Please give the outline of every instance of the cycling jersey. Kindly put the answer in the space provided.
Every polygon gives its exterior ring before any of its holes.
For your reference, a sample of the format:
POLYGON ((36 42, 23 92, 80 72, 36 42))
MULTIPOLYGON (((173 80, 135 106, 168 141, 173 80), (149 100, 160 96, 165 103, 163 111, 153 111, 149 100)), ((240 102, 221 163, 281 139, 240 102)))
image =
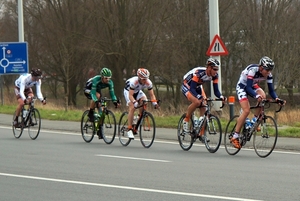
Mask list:
POLYGON ((86 84, 86 86, 84 90, 85 93, 90 95, 91 99, 96 102, 98 99, 96 95, 96 91, 97 92, 101 94, 101 89, 107 88, 108 86, 111 98, 114 102, 118 100, 117 99, 114 92, 114 85, 112 80, 109 80, 107 84, 106 83, 102 83, 101 77, 102 76, 98 75, 94 77, 89 79, 86 84))
POLYGON ((202 98, 201 91, 201 85, 205 82, 213 81, 213 85, 214 93, 219 99, 221 96, 221 94, 218 87, 218 74, 217 74, 214 76, 208 76, 206 73, 206 67, 197 67, 192 69, 183 76, 182 92, 185 94, 189 91, 192 95, 198 99, 200 99, 202 98))
POLYGON ((237 84, 237 88, 238 96, 239 100, 246 98, 242 92, 243 91, 244 91, 249 95, 252 97, 256 97, 257 93, 256 94, 256 89, 260 88, 258 84, 260 82, 266 80, 267 82, 268 87, 270 96, 274 99, 278 97, 273 87, 273 78, 271 73, 266 77, 263 76, 259 71, 259 65, 257 64, 250 64, 243 70, 240 76, 239 80, 237 84))
POLYGON ((29 89, 34 86, 36 86, 36 93, 39 100, 42 101, 44 100, 43 96, 41 92, 41 79, 37 80, 39 81, 34 81, 32 80, 32 76, 29 72, 28 74, 23 74, 15 81, 15 85, 20 91, 20 95, 23 101, 24 99, 25 101, 26 97, 24 93, 25 89, 29 89))
POLYGON ((129 89, 135 90, 134 91, 134 93, 138 93, 141 90, 147 88, 149 90, 151 90, 153 87, 152 83, 150 79, 147 79, 146 83, 144 85, 140 84, 138 76, 135 76, 129 79, 125 82, 125 87, 124 89, 128 91, 129 91, 129 89))

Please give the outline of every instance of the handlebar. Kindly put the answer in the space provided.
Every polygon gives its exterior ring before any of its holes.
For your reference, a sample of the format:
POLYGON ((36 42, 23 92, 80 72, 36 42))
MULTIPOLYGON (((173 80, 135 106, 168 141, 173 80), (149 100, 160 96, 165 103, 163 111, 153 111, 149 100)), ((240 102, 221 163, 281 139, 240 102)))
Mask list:
POLYGON ((158 106, 160 104, 161 100, 142 100, 142 104, 141 104, 134 108, 136 109, 144 106, 144 104, 145 106, 147 102, 157 102, 158 106))
POLYGON ((285 101, 281 99, 276 100, 270 99, 263 99, 262 101, 257 103, 256 106, 253 106, 249 108, 251 109, 261 107, 265 107, 266 102, 267 103, 271 103, 269 104, 274 103, 275 103, 279 105, 279 109, 274 111, 277 113, 280 112, 282 108, 284 105, 284 103, 285 101))
POLYGON ((218 101, 222 101, 222 107, 221 105, 220 109, 223 108, 225 104, 224 103, 223 99, 221 98, 213 98, 210 97, 205 99, 207 102, 218 101))

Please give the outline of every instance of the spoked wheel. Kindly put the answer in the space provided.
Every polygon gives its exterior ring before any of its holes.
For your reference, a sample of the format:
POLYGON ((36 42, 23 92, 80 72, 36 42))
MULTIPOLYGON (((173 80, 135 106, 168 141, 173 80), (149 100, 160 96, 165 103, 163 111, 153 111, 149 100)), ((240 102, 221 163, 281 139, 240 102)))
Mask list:
POLYGON ((125 112, 121 115, 118 128, 118 134, 120 143, 124 146, 127 146, 131 141, 131 139, 127 137, 128 118, 128 112, 125 112))
POLYGON ((265 119, 262 120, 259 125, 260 129, 255 129, 261 131, 257 131, 253 134, 254 136, 253 143, 256 154, 261 157, 264 158, 270 155, 274 149, 276 145, 278 136, 278 133, 277 124, 273 117, 269 116, 265 116, 265 119))
POLYGON ((144 115, 143 121, 139 129, 140 139, 141 142, 144 147, 147 148, 151 147, 152 143, 153 144, 155 137, 156 128, 154 118, 152 114, 148 112, 145 112, 145 117, 144 115))
POLYGON ((204 136, 205 136, 204 141, 205 145, 207 149, 210 153, 214 153, 219 149, 221 142, 222 134, 222 130, 220 121, 217 116, 211 115, 210 115, 209 119, 206 123, 206 126, 204 136))
POLYGON ((88 143, 92 141, 95 133, 96 131, 95 132, 95 127, 94 123, 90 121, 88 116, 89 110, 86 110, 83 114, 81 120, 81 131, 82 137, 84 140, 84 141, 88 143))
POLYGON ((226 127, 226 129, 224 135, 224 144, 226 152, 230 155, 233 155, 237 154, 240 150, 240 149, 235 148, 231 142, 230 141, 234 134, 237 121, 238 115, 235 115, 228 123, 226 127))
POLYGON ((31 112, 27 122, 29 135, 32 140, 34 140, 39 136, 41 125, 41 119, 39 111, 35 108, 31 111, 31 112))
POLYGON ((114 113, 109 110, 106 111, 106 112, 102 126, 102 128, 100 125, 99 129, 101 129, 103 139, 105 143, 110 144, 114 141, 116 134, 116 119, 114 113))
MULTIPOLYGON (((13 116, 12 127, 13 133, 15 138, 20 138, 23 132, 24 127, 22 126, 24 125, 23 120, 20 121, 22 122, 18 124, 20 125, 15 126, 13 123, 15 119, 16 114, 15 112, 13 116)), ((22 117, 18 117, 21 118, 22 120, 22 117)))
MULTIPOLYGON (((185 133, 183 130, 183 121, 186 115, 187 114, 183 114, 180 119, 178 123, 177 132, 178 139, 180 147, 184 150, 187 151, 191 148, 194 142, 194 138, 193 138, 191 133, 185 133)), ((190 131, 193 131, 193 122, 191 117, 189 123, 190 127, 190 131)))

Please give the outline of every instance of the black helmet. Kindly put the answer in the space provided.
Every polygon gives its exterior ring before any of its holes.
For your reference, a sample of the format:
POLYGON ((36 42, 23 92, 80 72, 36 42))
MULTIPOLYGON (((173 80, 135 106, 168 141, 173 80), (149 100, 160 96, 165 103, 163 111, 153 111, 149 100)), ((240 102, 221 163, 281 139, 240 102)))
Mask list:
POLYGON ((210 66, 215 67, 213 66, 219 67, 219 65, 220 65, 218 60, 213 58, 209 58, 206 63, 207 66, 210 66))
POLYGON ((41 76, 42 75, 42 71, 39 69, 32 69, 31 71, 31 75, 34 76, 41 76))
POLYGON ((261 58, 259 62, 259 65, 263 67, 264 69, 269 70, 273 70, 273 69, 275 66, 274 62, 269 57, 265 56, 261 58))

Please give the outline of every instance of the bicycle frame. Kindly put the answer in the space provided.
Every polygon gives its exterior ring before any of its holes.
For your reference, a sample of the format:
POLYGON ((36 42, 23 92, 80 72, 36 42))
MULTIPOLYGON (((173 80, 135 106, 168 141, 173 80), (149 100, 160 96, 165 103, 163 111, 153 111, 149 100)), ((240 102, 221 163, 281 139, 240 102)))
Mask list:
MULTIPOLYGON (((263 128, 261 129, 265 129, 265 122, 266 118, 265 111, 265 105, 268 103, 274 103, 278 104, 277 102, 269 99, 265 99, 261 101, 261 102, 254 106, 250 106, 250 110, 258 108, 262 109, 261 110, 258 117, 257 118, 256 123, 255 121, 253 125, 250 129, 246 129, 244 124, 242 135, 243 134, 241 137, 242 137, 242 145, 243 147, 246 143, 246 141, 250 141, 253 134, 257 129, 262 122, 263 122, 263 128)), ((282 105, 279 106, 281 107, 277 110, 275 110, 276 113, 280 112, 282 108, 282 105)))

